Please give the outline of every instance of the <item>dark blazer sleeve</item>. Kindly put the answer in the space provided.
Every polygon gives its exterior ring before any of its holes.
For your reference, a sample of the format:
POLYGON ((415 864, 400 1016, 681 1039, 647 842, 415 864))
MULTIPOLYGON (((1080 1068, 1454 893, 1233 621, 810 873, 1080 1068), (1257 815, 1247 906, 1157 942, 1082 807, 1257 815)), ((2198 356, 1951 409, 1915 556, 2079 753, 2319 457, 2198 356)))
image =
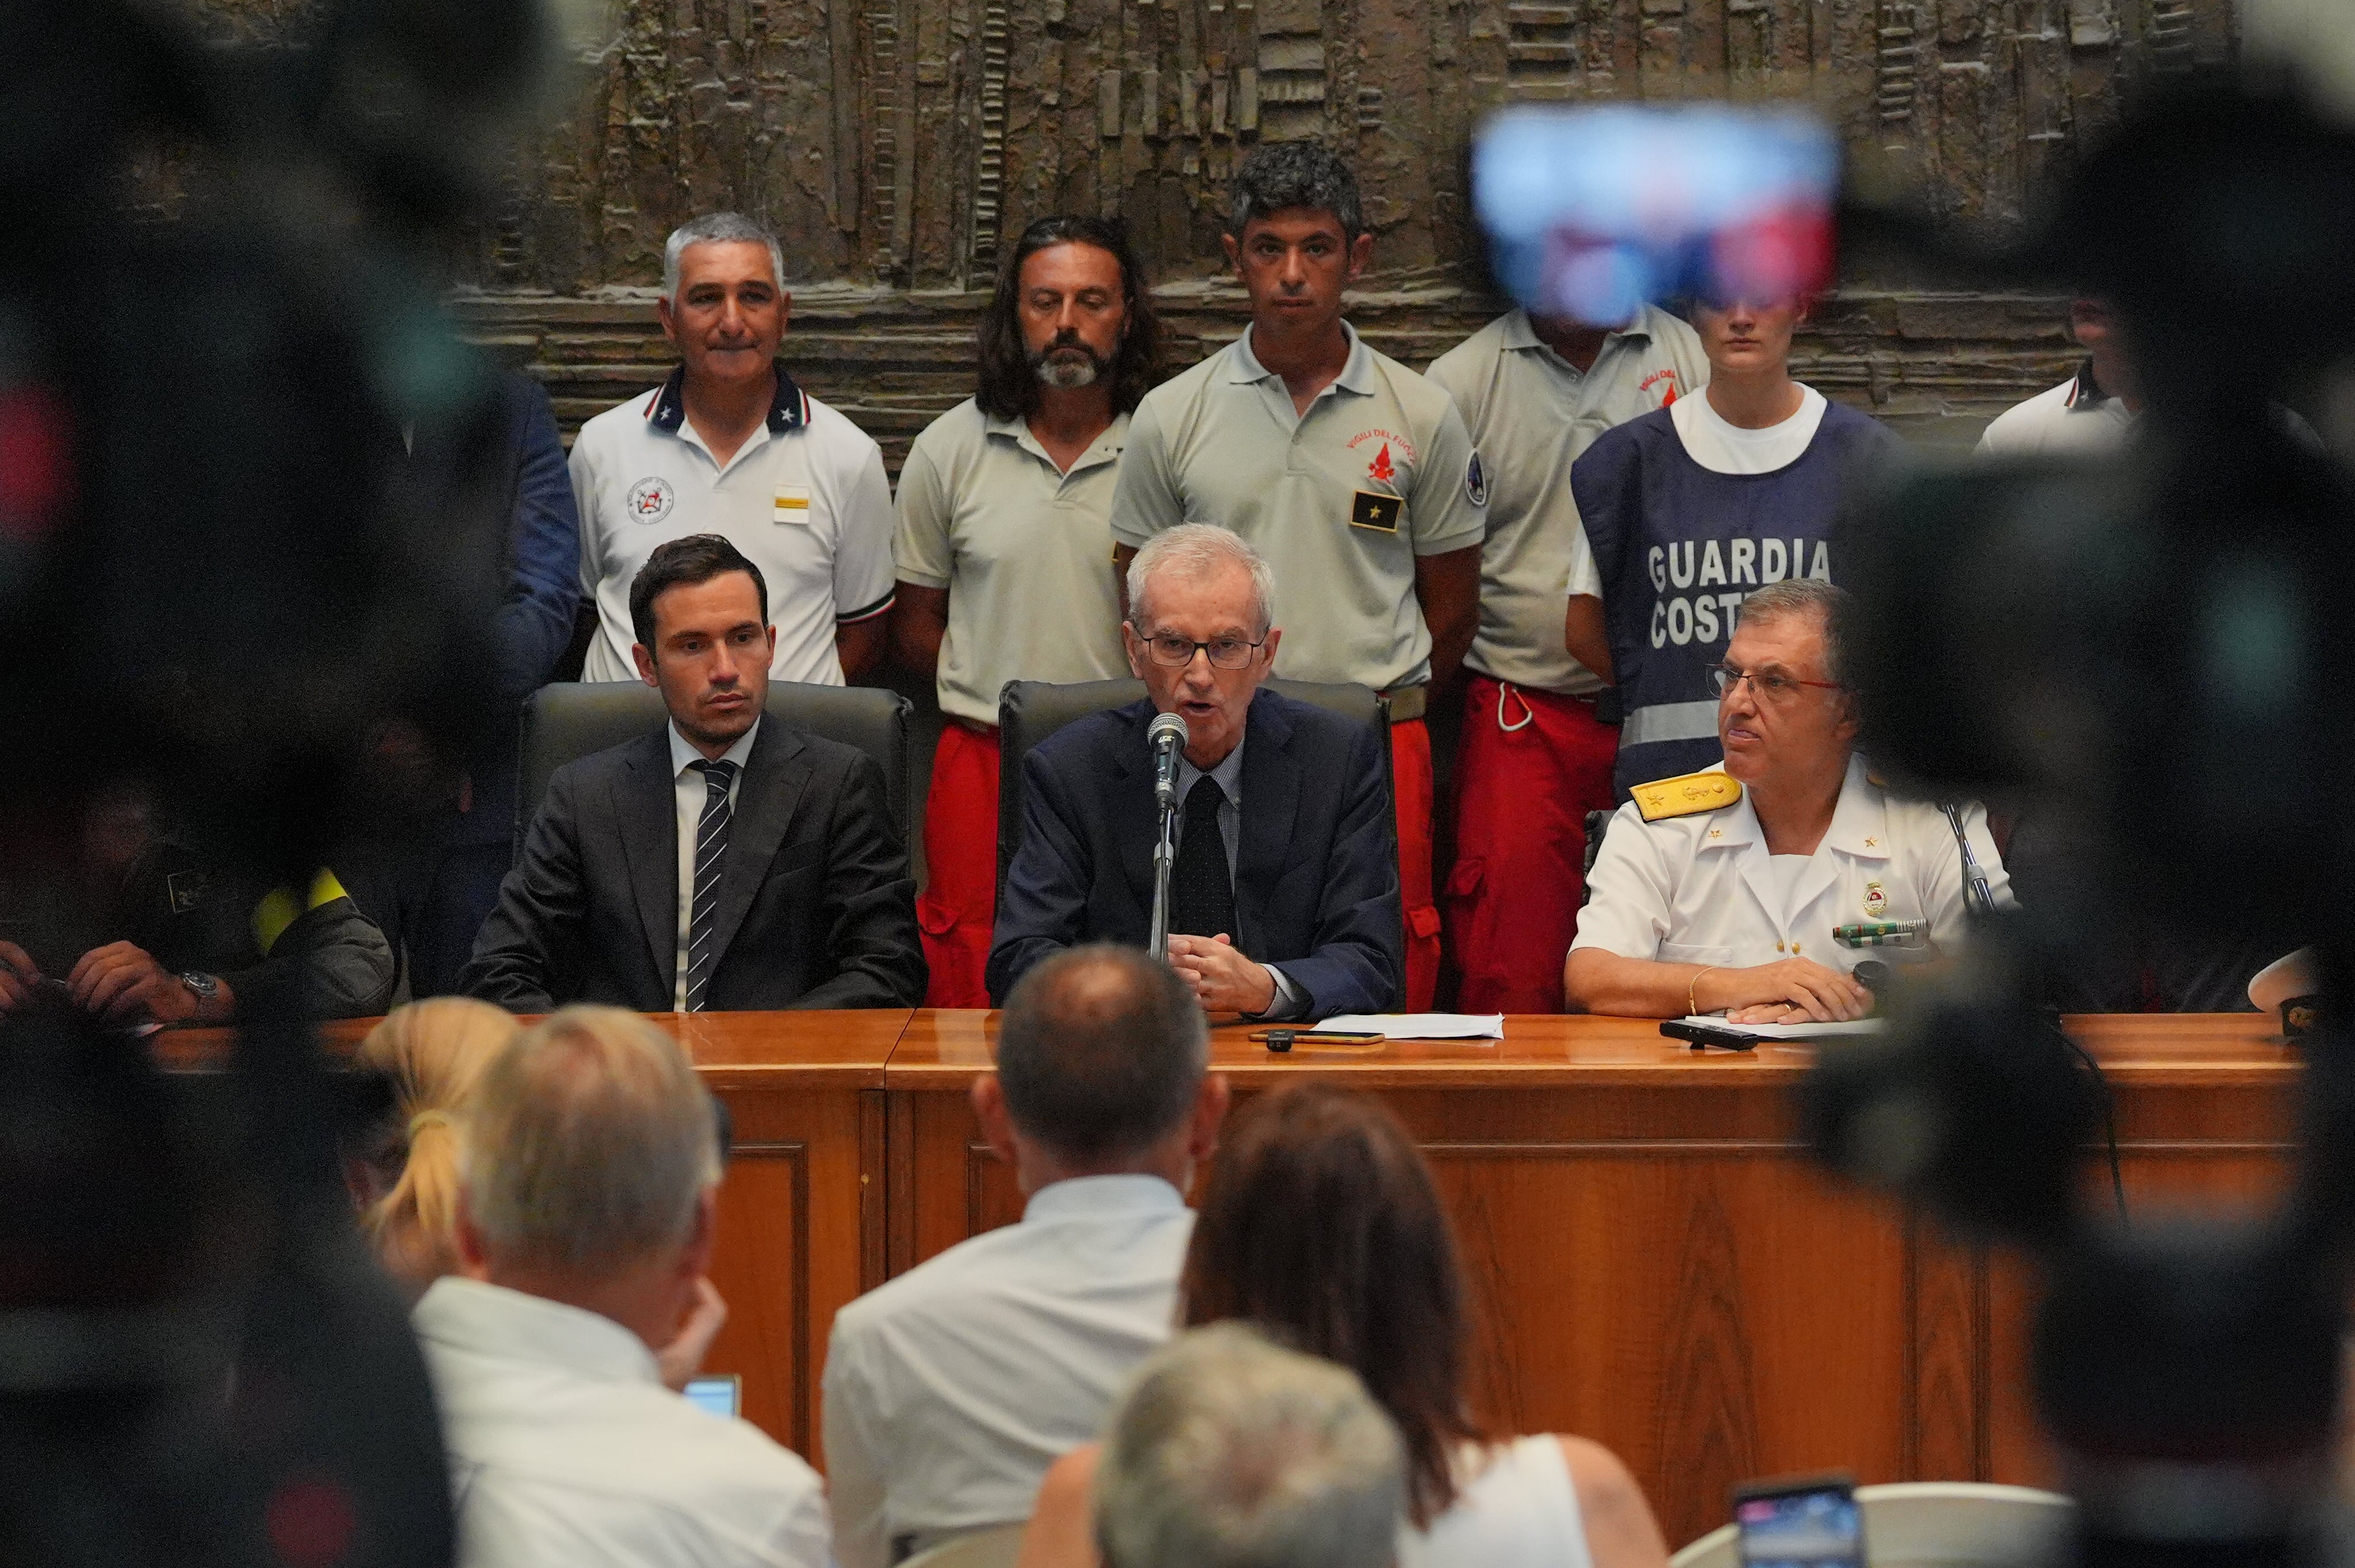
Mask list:
POLYGON ((579 597, 579 525, 569 469, 547 393, 537 382, 517 373, 508 389, 511 424, 516 426, 517 478, 509 541, 509 587, 496 620, 499 690, 508 701, 519 701, 547 680, 570 642, 579 597))
POLYGON ((517 861, 502 883, 497 904, 480 929, 472 956, 457 980, 460 991, 518 1012, 552 1012, 562 955, 577 949, 584 927, 588 904, 587 881, 580 852, 579 795, 581 763, 557 769, 527 832, 517 861))
POLYGON ((842 1009, 919 1006, 922 1001, 928 973, 914 908, 915 888, 906 851, 890 817, 884 775, 872 758, 857 755, 835 796, 829 821, 824 897, 827 977, 793 1003, 800 1009, 842 1009))
POLYGON ((1395 1011, 1404 1004, 1404 949, 1395 842, 1395 821, 1378 738, 1371 728, 1354 726, 1356 737, 1339 780, 1342 795, 1311 951, 1306 959, 1281 961, 1277 967, 1308 995, 1307 1017, 1395 1011))
POLYGON ((1065 779, 1048 765, 1046 748, 1034 749, 1023 758, 1023 825, 1019 849, 1010 864, 999 901, 985 980, 994 1005, 999 1005, 1028 969, 1055 951, 1079 944, 1085 930, 1092 879, 1090 859, 1065 779))

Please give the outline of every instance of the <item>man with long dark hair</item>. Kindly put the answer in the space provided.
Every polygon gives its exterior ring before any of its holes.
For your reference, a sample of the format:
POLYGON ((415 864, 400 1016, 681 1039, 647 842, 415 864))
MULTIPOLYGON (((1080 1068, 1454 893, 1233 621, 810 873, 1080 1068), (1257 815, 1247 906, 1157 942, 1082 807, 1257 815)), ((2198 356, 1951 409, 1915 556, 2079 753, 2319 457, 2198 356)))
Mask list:
POLYGON ((979 383, 976 395, 936 420, 915 440, 900 477, 894 555, 899 583, 890 625, 895 653, 907 669, 934 677, 946 724, 937 748, 923 830, 929 880, 919 908, 931 973, 930 1006, 988 1006, 984 977, 994 922, 998 777, 997 692, 1009 679, 1079 682, 1125 675, 1108 516, 1130 414, 1154 380, 1160 334, 1142 272, 1118 221, 1065 215, 1033 221, 1012 249, 978 330, 979 383))

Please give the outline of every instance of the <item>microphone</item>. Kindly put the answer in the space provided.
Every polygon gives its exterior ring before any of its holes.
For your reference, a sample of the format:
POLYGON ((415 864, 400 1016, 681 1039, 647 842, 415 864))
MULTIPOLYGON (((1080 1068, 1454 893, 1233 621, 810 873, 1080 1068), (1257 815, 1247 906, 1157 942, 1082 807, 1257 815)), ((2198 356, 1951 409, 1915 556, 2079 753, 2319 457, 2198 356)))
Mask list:
POLYGON ((1161 713, 1155 717, 1148 727, 1148 739, 1155 759, 1155 796, 1157 808, 1166 810, 1176 805, 1178 757, 1188 738, 1188 727, 1183 718, 1173 713, 1161 713))
POLYGON ((1979 863, 1969 841, 1959 805, 1941 802, 1940 809, 1946 818, 1958 848, 1965 885, 1966 917, 1992 920, 1997 914, 1989 882, 1979 863))

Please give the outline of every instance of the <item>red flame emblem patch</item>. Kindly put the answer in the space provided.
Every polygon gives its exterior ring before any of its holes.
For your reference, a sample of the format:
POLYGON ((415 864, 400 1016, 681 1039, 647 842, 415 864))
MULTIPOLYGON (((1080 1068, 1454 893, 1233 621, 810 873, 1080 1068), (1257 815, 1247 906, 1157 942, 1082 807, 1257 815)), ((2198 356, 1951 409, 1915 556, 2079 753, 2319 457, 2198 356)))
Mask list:
POLYGON ((1391 461, 1389 444, 1385 442, 1380 448, 1369 467, 1368 473, 1372 480, 1388 484, 1393 480, 1396 471, 1391 461))

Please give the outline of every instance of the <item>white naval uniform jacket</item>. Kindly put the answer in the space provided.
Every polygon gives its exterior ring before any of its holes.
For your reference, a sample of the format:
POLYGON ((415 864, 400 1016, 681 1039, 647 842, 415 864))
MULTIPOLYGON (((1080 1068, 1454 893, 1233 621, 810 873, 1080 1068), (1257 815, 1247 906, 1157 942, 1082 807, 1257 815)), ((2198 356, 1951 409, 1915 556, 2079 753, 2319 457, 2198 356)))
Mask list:
MULTIPOLYGON (((1965 925, 1964 879, 1959 849, 1945 814, 1933 804, 1891 798, 1868 778, 1864 760, 1852 755, 1830 826, 1795 885, 1786 908, 1766 842, 1746 791, 1731 804, 1646 822, 1633 800, 1614 814, 1590 878, 1591 900, 1582 912, 1572 948, 1592 948, 1642 959, 1740 969, 1799 956, 1845 972, 1867 958, 1903 963, 1926 948, 1843 948, 1833 940, 1834 927, 1870 921, 1928 920, 1932 942, 1944 948, 1956 945, 1965 925)), ((2008 882, 1981 808, 1972 804, 1962 814, 1973 848, 1998 906, 2011 903, 2008 882)))

